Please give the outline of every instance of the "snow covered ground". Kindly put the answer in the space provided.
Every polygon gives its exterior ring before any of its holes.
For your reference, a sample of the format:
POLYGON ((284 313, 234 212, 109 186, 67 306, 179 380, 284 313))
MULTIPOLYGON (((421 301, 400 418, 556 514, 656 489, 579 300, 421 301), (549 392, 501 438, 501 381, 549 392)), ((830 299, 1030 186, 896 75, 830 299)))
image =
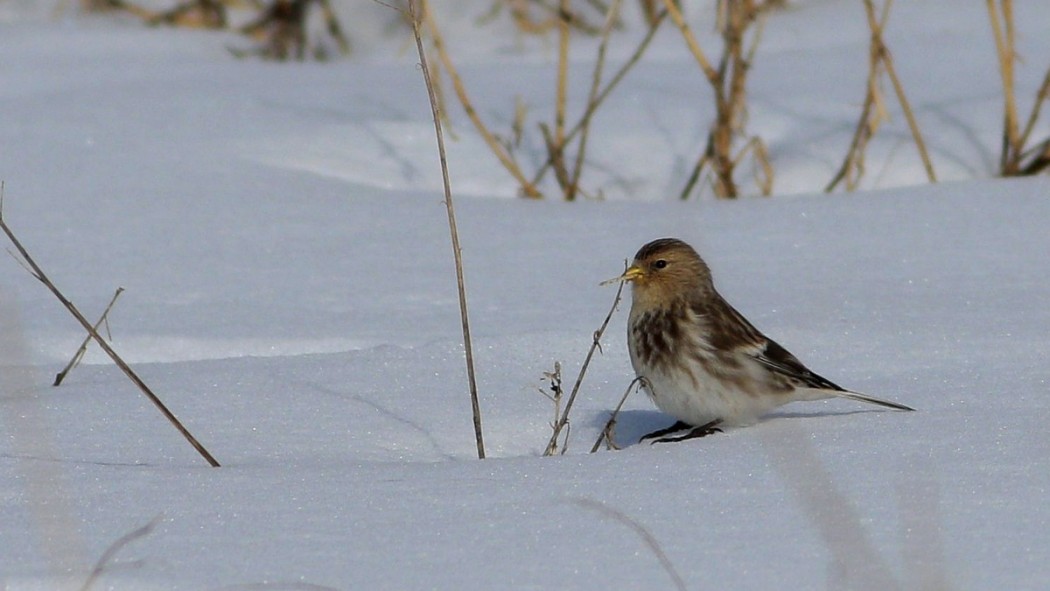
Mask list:
MULTIPOLYGON (((30 2, 0 3, 0 178, 5 181, 4 217, 58 286, 91 318, 99 314, 118 285, 127 288, 111 315, 113 345, 224 466, 212 470, 95 347, 61 388, 48 385, 84 337, 78 324, 15 261, 0 262, 0 578, 7 590, 81 588, 97 559, 118 539, 160 515, 154 530, 120 548, 94 589, 629 589, 674 587, 665 560, 690 589, 1045 589, 1050 582, 1049 314, 1050 179, 993 180, 1001 118, 998 77, 985 9, 942 0, 895 4, 886 36, 943 183, 928 186, 898 110, 873 140, 863 192, 819 195, 845 151, 863 98, 868 35, 858 3, 809 1, 772 16, 755 66, 749 127, 771 146, 778 197, 730 202, 673 200, 701 146, 710 112, 707 89, 671 27, 598 115, 585 184, 607 196, 605 202, 525 202, 457 110, 449 155, 463 246, 488 459, 475 459, 451 254, 426 96, 407 38, 378 35, 393 19, 384 7, 346 0, 355 56, 327 64, 277 64, 231 58, 226 48, 246 42, 233 35, 146 28, 122 17, 60 14, 30 2), (640 435, 670 423, 640 395, 630 398, 617 426, 621 452, 587 453, 631 377, 621 306, 583 383, 565 456, 542 458, 553 408, 537 390, 558 359, 570 384, 615 294, 597 283, 615 275, 642 242, 669 234, 690 241, 708 258, 721 291, 753 322, 819 372, 848 387, 916 406, 918 413, 886 412, 841 401, 790 405, 753 427, 678 445, 633 446, 640 435)), ((481 112, 508 128, 515 93, 525 96, 537 118, 551 112, 553 41, 522 39, 500 21, 477 30, 471 23, 488 3, 457 3, 439 14, 481 112)), ((1050 54, 1050 6, 1017 2, 1022 105, 1034 95, 1050 54)), ((573 64, 586 73, 594 44, 580 43, 573 64)), ((690 14, 700 30, 708 13, 698 1, 690 14)), ((633 48, 626 42, 611 51, 617 61, 633 48)))

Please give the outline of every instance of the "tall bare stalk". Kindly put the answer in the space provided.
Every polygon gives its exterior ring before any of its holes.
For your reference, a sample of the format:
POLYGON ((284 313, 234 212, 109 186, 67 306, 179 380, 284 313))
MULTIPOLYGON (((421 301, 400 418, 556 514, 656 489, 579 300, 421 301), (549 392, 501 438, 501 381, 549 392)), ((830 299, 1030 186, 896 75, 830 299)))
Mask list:
POLYGON ((409 0, 409 12, 423 75, 427 90, 432 111, 442 175, 446 207, 455 263, 467 373, 478 459, 485 459, 485 454, 480 407, 474 367, 463 266, 450 183, 438 101, 431 78, 420 30, 423 14, 419 11, 418 0, 409 0))
POLYGON ((637 376, 629 384, 616 407, 610 415, 598 438, 591 448, 590 453, 596 453, 604 441, 607 449, 620 449, 615 441, 615 426, 620 412, 630 394, 643 385, 645 379, 641 376, 637 376))

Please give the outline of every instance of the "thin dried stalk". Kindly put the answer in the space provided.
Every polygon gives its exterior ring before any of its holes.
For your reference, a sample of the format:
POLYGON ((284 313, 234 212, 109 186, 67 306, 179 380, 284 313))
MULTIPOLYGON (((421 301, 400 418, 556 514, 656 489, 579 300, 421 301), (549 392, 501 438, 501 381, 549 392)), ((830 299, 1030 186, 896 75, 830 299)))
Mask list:
POLYGON ((646 22, 651 26, 653 25, 660 11, 657 5, 661 3, 661 0, 640 0, 639 3, 641 11, 646 22))
POLYGON ((529 0, 509 0, 511 8, 511 15, 517 27, 523 32, 529 34, 544 34, 557 24, 557 17, 551 17, 541 21, 533 20, 530 14, 529 7, 529 0))
POLYGON ((97 331, 69 299, 64 296, 42 270, 17 238, 6 222, 3 215, 3 186, 0 182, 0 227, 7 236, 31 271, 32 276, 45 285, 91 336, 102 349, 126 375, 212 467, 219 467, 219 463, 207 450, 183 425, 159 398, 116 352, 97 331))
POLYGON ((630 394, 643 384, 645 377, 638 376, 631 381, 611 415, 598 438, 592 447, 589 453, 596 453, 603 442, 605 443, 607 449, 621 449, 615 442, 615 427, 618 415, 630 394))
POLYGON ((473 358, 463 266, 449 177, 438 102, 431 79, 420 29, 423 16, 418 9, 417 0, 409 0, 409 12, 423 75, 431 105, 442 175, 446 207, 455 263, 467 373, 478 459, 485 459, 485 454, 480 407, 473 358))
POLYGON ((544 456, 553 455, 558 448, 558 439, 562 431, 569 422, 569 415, 592 357, 596 350, 600 350, 600 339, 604 333, 620 301, 624 283, 620 282, 613 302, 602 324, 592 335, 592 342, 561 416, 554 426, 552 435, 544 452, 544 456))
MULTIPOLYGON (((56 376, 53 386, 59 386, 71 370, 77 366, 85 354, 92 337, 89 333, 84 339, 77 351, 67 364, 56 376)), ((95 331, 98 332, 104 323, 108 326, 108 314, 123 291, 124 287, 118 287, 111 300, 94 326, 95 331)))
POLYGON ((564 141, 565 129, 565 117, 567 98, 568 63, 569 43, 569 25, 568 20, 569 0, 560 0, 561 4, 558 22, 559 43, 556 89, 554 139, 559 146, 564 141))
POLYGON ((864 159, 867 144, 877 129, 880 120, 878 114, 880 110, 873 110, 873 106, 880 100, 877 85, 877 70, 874 65, 869 71, 869 77, 864 105, 849 148, 841 166, 825 188, 824 192, 832 192, 841 181, 845 180, 847 189, 852 192, 864 171, 864 159))

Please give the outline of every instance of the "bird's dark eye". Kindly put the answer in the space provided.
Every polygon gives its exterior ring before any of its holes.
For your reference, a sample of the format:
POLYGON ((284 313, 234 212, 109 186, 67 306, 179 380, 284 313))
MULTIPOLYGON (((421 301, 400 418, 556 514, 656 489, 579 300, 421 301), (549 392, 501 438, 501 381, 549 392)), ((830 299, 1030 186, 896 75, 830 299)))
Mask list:
POLYGON ((656 269, 662 269, 666 267, 668 263, 667 262, 667 261, 663 259, 659 259, 653 263, 653 267, 656 269))

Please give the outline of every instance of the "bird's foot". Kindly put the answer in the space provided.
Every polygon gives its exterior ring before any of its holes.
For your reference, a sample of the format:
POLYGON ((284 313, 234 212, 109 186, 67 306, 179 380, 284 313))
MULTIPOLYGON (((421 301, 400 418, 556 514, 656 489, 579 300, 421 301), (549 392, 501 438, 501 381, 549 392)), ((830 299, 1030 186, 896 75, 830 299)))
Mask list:
POLYGON ((679 431, 691 426, 680 421, 671 428, 649 434, 642 438, 659 437, 651 442, 651 444, 659 443, 678 442, 707 436, 717 432, 720 433, 724 431, 718 426, 722 423, 722 419, 716 419, 704 425, 690 429, 687 433, 678 436, 664 437, 663 435, 679 431))
POLYGON ((672 426, 654 431, 645 435, 640 438, 639 443, 654 438, 661 438, 667 435, 688 429, 694 427, 682 421, 676 421, 672 426))

